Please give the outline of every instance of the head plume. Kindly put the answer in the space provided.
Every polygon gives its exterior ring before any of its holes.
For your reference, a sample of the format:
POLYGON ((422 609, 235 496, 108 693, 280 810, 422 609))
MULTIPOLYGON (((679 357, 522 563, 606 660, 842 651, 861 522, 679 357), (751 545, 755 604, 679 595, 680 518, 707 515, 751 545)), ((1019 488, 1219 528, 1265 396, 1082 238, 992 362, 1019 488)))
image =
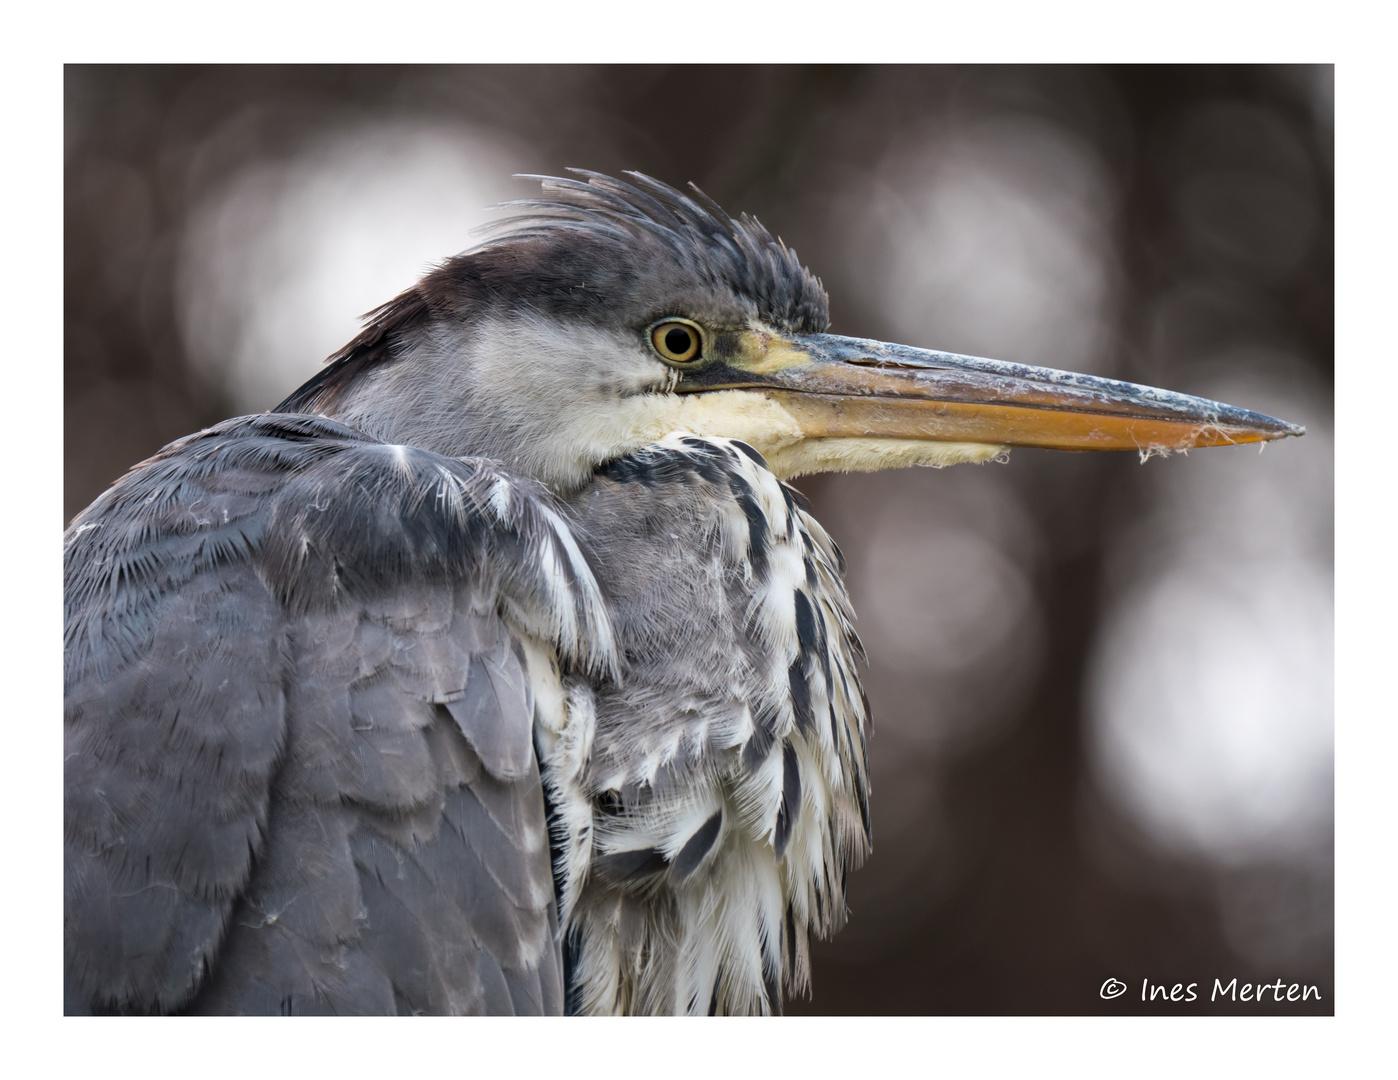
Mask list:
POLYGON ((529 176, 542 183, 543 196, 504 204, 516 213, 485 227, 483 243, 440 264, 413 287, 367 315, 363 331, 327 361, 327 367, 278 406, 278 411, 321 411, 360 374, 399 357, 404 340, 437 319, 466 324, 506 306, 603 326, 629 321, 642 325, 651 318, 681 312, 699 319, 737 325, 756 321, 789 332, 820 332, 828 326, 828 296, 818 279, 801 264, 795 252, 747 213, 734 219, 692 183, 688 194, 640 173, 627 173, 632 183, 586 170, 570 170, 582 179, 529 176))

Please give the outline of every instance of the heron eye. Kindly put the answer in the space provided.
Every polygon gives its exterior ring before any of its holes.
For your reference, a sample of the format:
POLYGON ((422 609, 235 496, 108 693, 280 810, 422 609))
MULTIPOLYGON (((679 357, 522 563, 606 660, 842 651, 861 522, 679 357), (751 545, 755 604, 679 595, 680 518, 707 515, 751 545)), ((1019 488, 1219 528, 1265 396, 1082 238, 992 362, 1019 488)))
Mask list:
POLYGON ((669 319, 655 325, 650 330, 650 344, 666 362, 681 364, 701 359, 702 335, 698 326, 687 321, 669 319))

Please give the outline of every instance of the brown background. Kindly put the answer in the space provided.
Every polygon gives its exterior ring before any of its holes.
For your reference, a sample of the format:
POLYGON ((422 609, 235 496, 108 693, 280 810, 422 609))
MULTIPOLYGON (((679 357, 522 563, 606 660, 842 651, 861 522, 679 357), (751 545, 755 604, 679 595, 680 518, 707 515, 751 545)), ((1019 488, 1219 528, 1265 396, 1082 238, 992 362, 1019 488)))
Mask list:
MULTIPOLYGON (((1333 845, 1328 796, 1329 714, 1300 712, 1302 773, 1321 785, 1291 816, 1271 812, 1291 797, 1262 760, 1283 735, 1249 734, 1230 782, 1246 812, 1204 798, 1184 826, 1171 808, 1141 811, 1138 773, 1116 769, 1093 704, 1108 657, 1175 646, 1199 629, 1185 620, 1158 641, 1126 634, 1122 613, 1173 572, 1211 558, 1217 592, 1263 564, 1329 581, 1333 343, 1333 76, 1330 68, 68 67, 65 92, 65 517, 71 517, 130 465, 174 438, 235 413, 275 405, 236 394, 217 375, 240 330, 199 330, 199 273, 229 264, 240 223, 207 226, 229 190, 270 168, 277 199, 357 132, 460 130, 506 139, 527 172, 637 169, 676 184, 692 179, 731 211, 748 210, 794 245, 831 291, 834 331, 1095 371, 1193 393, 1253 395, 1233 402, 1308 424, 1308 439, 1242 461, 1230 450, 1139 464, 1134 457, 1015 451, 1008 465, 800 481, 851 560, 850 586, 872 660, 875 856, 852 880, 850 929, 816 951, 815 994, 791 1011, 829 1013, 1333 1012, 1333 845), (1207 1001, 1213 978, 1316 984, 1320 1003, 1259 1006, 1207 1001), (1140 1002, 1140 983, 1200 982, 1198 1002, 1167 1007, 1140 1002), (1237 516, 1266 476, 1279 494, 1252 518, 1237 516), (1097 994, 1109 975, 1131 987, 1114 1002, 1097 994)), ((1283 647, 1253 606, 1221 640, 1251 645, 1263 672, 1283 647)), ((1323 687, 1332 662, 1321 632, 1286 666, 1323 687)), ((1246 705, 1201 696, 1203 722, 1225 724, 1246 705)), ((1282 602, 1277 626, 1304 615, 1282 602)), ((1180 768, 1211 754, 1206 741, 1180 768)))

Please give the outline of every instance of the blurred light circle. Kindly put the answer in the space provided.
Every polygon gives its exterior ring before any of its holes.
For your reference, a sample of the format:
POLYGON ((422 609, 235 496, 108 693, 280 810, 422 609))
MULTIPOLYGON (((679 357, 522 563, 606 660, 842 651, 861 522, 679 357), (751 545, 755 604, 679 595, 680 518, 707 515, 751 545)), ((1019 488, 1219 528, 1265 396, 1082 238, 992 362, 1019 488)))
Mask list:
POLYGON ((182 240, 178 303, 187 356, 194 371, 245 413, 269 408, 319 369, 322 361, 358 333, 361 316, 411 286, 432 265, 473 245, 472 229, 502 215, 489 207, 521 193, 509 180, 521 159, 498 141, 459 127, 414 121, 349 129, 308 147, 289 160, 255 162, 232 176, 193 210, 182 240))
POLYGON ((1109 229, 1113 211, 1113 185, 1093 153, 1070 134, 1046 122, 1018 117, 963 123, 911 142, 917 151, 899 150, 879 166, 888 186, 875 183, 856 209, 847 245, 859 260, 872 245, 889 253, 871 266, 869 303, 884 313, 901 341, 1032 364, 1086 370, 1103 366, 1114 269, 1109 229))
POLYGON ((1307 562, 1287 560, 1253 565, 1227 576, 1188 564, 1163 575, 1119 607, 1106 628, 1094 696, 1098 758, 1113 793, 1164 840, 1225 858, 1306 845, 1330 824, 1333 760, 1333 686, 1329 662, 1333 648, 1333 593, 1329 577, 1307 562))

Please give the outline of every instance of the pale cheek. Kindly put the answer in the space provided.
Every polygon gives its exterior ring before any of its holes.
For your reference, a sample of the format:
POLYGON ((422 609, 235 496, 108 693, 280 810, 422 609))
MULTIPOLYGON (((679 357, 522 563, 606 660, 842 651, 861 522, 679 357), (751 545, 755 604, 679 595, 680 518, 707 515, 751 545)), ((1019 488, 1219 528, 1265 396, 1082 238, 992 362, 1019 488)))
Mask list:
POLYGON ((735 390, 700 395, 678 399, 680 407, 672 417, 673 429, 690 431, 697 434, 737 439, 748 443, 764 454, 802 438, 802 433, 798 423, 788 412, 773 400, 759 393, 735 390))
POLYGON ((639 449, 676 432, 741 440, 759 450, 774 473, 783 479, 818 472, 874 471, 920 465, 938 466, 995 459, 1005 452, 1004 446, 885 438, 807 438, 796 419, 777 402, 760 393, 736 390, 697 395, 643 394, 623 397, 624 406, 598 409, 574 396, 569 409, 566 394, 555 413, 554 427, 573 450, 576 460, 570 482, 580 483, 599 462, 639 449))
POLYGON ((768 458, 769 468, 782 479, 819 472, 855 472, 876 471, 922 465, 938 467, 962 463, 977 463, 997 459, 1008 453, 1008 448, 1002 445, 881 438, 813 438, 779 447, 768 458))

